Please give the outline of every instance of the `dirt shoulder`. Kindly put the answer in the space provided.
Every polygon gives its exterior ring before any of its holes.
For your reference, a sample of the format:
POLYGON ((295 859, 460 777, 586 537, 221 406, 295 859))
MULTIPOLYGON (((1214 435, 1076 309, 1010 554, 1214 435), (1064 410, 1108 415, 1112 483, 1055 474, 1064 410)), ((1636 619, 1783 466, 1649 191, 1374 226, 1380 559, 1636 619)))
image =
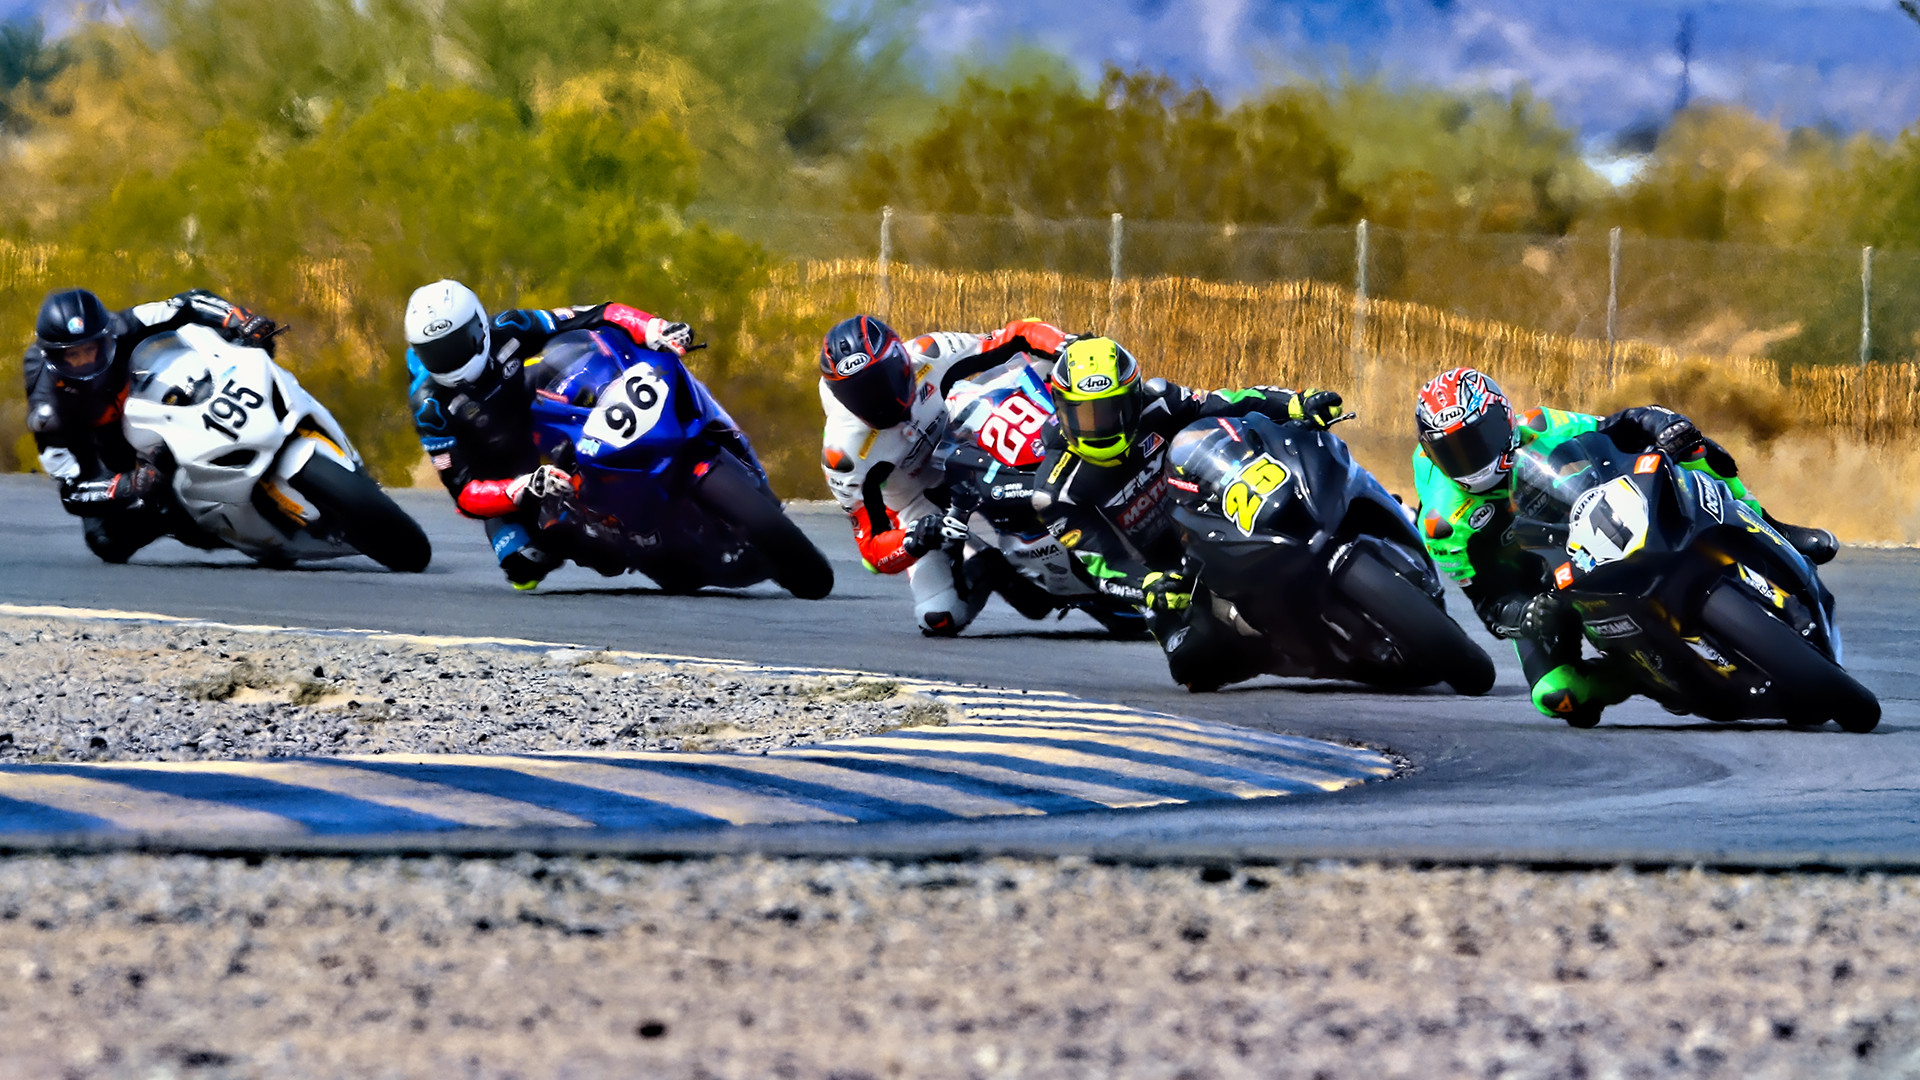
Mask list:
POLYGON ((1010 860, 897 866, 857 861, 721 859, 663 863, 594 859, 268 859, 261 862, 128 855, 0 861, 0 1058, 9 1077, 205 1076, 608 1077, 1765 1077, 1913 1075, 1920 1066, 1920 1007, 1915 998, 1920 882, 1913 878, 1386 869, 1337 865, 1207 871, 1010 860))
POLYGON ((466 645, 440 648, 390 638, 240 631, 191 625, 0 617, 0 761, 188 760, 402 752, 509 753, 576 749, 753 751, 947 720, 948 709, 883 679, 775 677, 693 663, 638 662, 605 653, 466 645))

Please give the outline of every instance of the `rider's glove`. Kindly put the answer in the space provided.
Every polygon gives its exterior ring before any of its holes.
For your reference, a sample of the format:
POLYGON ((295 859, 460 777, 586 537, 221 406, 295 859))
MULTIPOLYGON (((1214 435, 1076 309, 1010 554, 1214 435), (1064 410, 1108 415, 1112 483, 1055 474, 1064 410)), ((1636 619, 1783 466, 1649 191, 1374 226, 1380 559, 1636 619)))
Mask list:
POLYGON ((1560 597, 1550 592, 1535 595, 1520 613, 1516 626, 1517 635, 1523 639, 1533 641, 1549 652, 1555 651, 1559 644, 1564 621, 1564 610, 1560 597))
POLYGON ((670 322, 658 316, 648 321, 645 327, 645 346, 651 349, 673 352, 677 355, 684 355, 693 342, 693 331, 688 324, 681 322, 670 322))
POLYGON ((1345 413, 1342 396, 1334 391, 1309 389, 1297 393, 1289 403, 1288 414, 1290 419, 1307 421, 1320 428, 1328 428, 1345 413))
POLYGON ((1677 413, 1670 413, 1668 422, 1657 433, 1654 440, 1656 447, 1677 460, 1689 459, 1706 445, 1705 437, 1690 419, 1677 413))
POLYGON ((566 472, 552 465, 544 465, 534 471, 518 478, 508 487, 508 493, 515 503, 519 503, 524 495, 530 494, 537 499, 544 499, 554 495, 573 494, 576 490, 574 478, 566 472))
POLYGON ((1190 605, 1192 597, 1191 586, 1183 576, 1177 573, 1150 572, 1142 581, 1143 598, 1140 605, 1150 611, 1170 611, 1186 609, 1190 605))
POLYGON ((235 343, 248 347, 259 348, 272 355, 275 350, 275 338, 281 329, 273 320, 236 306, 226 319, 235 343))
POLYGON ((943 546, 947 540, 943 515, 929 514, 918 519, 908 526, 902 547, 909 555, 918 558, 943 546))

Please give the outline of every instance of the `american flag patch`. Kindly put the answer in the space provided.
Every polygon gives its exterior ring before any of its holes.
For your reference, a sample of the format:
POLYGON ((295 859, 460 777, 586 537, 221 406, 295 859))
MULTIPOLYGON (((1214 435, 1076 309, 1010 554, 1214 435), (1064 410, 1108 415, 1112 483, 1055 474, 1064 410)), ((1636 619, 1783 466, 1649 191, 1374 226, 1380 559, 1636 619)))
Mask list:
POLYGON ((439 453, 431 456, 431 462, 434 468, 438 471, 445 471, 451 468, 452 462, 450 453, 439 453))

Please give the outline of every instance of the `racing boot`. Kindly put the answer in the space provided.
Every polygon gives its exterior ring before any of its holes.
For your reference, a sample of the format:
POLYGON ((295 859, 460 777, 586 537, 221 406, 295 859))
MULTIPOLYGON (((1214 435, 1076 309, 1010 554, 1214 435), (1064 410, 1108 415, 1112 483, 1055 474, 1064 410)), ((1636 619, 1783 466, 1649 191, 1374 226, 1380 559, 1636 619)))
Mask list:
POLYGON ((1630 685, 1602 663, 1581 659, 1555 667, 1532 686, 1531 699, 1536 709, 1544 715, 1561 718, 1572 727, 1585 729, 1597 725, 1605 707, 1621 702, 1630 695, 1630 685))
POLYGON ((1824 529, 1786 524, 1774 518, 1771 514, 1763 512, 1762 518, 1806 559, 1815 566, 1823 565, 1831 561, 1839 551, 1839 543, 1833 533, 1824 529))
POLYGON ((560 558, 529 544, 500 560, 500 566, 513 588, 519 591, 534 591, 543 579, 562 563, 560 558))

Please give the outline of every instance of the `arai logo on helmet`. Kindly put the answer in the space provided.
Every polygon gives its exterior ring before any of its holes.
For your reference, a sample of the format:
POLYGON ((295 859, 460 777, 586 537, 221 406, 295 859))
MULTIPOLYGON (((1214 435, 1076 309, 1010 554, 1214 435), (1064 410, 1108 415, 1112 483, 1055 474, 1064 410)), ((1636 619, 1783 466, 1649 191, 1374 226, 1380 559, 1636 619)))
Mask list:
POLYGON ((85 325, 84 320, 81 316, 72 316, 67 321, 66 326, 69 333, 77 334, 83 331, 85 325))
POLYGON ((1104 374, 1095 373, 1084 377, 1077 382, 1076 386, 1077 392, 1091 394, 1100 393, 1110 389, 1114 384, 1112 378, 1104 374))
POLYGON ((871 359, 870 355, 864 352, 855 352, 840 358, 836 361, 835 368, 836 374, 843 378, 848 377, 858 372, 868 365, 871 359))
POLYGON ((1444 429, 1449 428, 1465 419, 1467 411, 1464 406, 1456 404, 1441 410, 1432 415, 1431 422, 1434 426, 1444 429))
POLYGON ((423 332, 428 338, 435 338, 451 330, 453 325, 450 320, 442 318, 425 325, 423 332))

